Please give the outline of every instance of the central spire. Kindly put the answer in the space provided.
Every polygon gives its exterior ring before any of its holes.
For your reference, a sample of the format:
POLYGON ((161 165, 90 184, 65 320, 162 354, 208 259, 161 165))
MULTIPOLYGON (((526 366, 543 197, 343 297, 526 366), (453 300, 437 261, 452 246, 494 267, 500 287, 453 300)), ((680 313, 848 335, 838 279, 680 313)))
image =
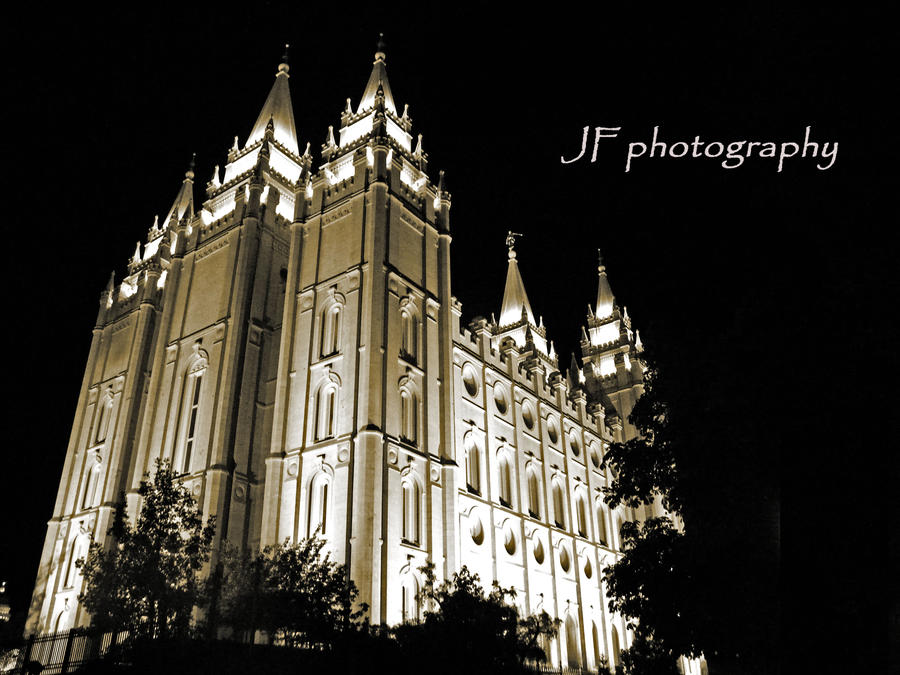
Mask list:
POLYGON ((397 111, 387 77, 385 46, 383 39, 383 33, 380 33, 377 45, 371 74, 357 110, 357 114, 373 106, 380 85, 383 92, 385 108, 397 116, 397 111))
POLYGON ((521 321, 524 312, 529 324, 536 325, 534 317, 517 263, 514 247, 516 238, 523 235, 509 231, 506 240, 508 248, 508 269, 499 322, 501 326, 507 325, 521 321))
POLYGON ((300 155, 288 81, 290 67, 288 63, 288 53, 289 45, 285 44, 285 53, 278 67, 275 81, 256 122, 248 138, 247 145, 262 140, 265 134, 266 126, 271 118, 274 126, 274 135, 275 139, 294 154, 300 155))
POLYGON ((597 299, 595 309, 595 316, 599 319, 603 319, 612 315, 615 300, 608 281, 600 249, 598 249, 598 268, 599 278, 597 299))

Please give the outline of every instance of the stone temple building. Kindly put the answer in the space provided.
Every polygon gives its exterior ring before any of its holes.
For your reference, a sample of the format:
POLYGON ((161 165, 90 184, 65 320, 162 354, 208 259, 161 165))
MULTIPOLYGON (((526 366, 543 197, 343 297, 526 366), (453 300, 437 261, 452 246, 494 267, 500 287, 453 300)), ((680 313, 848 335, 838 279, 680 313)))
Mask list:
POLYGON ((28 632, 53 632, 90 623, 77 598, 83 583, 74 561, 86 554, 91 537, 104 542, 121 492, 132 517, 140 507, 137 488, 158 457, 169 458, 207 515, 217 516, 217 538, 253 549, 322 532, 336 560, 347 564, 373 623, 394 624, 417 617, 418 568, 430 559, 441 579, 466 565, 485 582, 516 588, 523 612, 545 611, 562 620, 559 636, 548 648, 554 664, 593 667, 604 655, 613 665, 632 638, 621 617, 608 613, 601 571, 618 556, 620 522, 647 514, 604 506, 601 490, 608 478, 599 466, 607 444, 634 434, 626 419, 642 388, 641 340, 613 295, 602 263, 581 339, 583 368, 573 362, 563 375, 547 329, 529 302, 515 250, 515 233, 489 234, 509 267, 497 318, 461 324, 462 306, 451 290, 451 196, 438 175, 436 183, 406 107, 397 106, 387 75, 384 48, 380 44, 367 82, 355 106, 348 98, 337 131, 329 127, 318 163, 298 142, 286 63, 279 64, 272 89, 246 139, 235 138, 222 171, 216 166, 201 205, 195 202, 195 173, 188 170, 172 206, 136 247, 124 279, 103 289, 53 515, 49 522, 28 622, 28 632))

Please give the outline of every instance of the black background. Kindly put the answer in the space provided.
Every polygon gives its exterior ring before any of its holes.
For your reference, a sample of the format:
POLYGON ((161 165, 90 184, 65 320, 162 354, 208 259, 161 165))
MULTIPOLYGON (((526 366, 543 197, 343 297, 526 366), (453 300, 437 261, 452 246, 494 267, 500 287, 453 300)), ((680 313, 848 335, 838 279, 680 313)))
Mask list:
MULTIPOLYGON (((0 494, 3 538, 0 571, 16 611, 27 606, 56 492, 99 296, 112 269, 120 280, 135 243, 172 203, 192 152, 197 152, 196 200, 237 133, 243 144, 267 95, 286 41, 291 43, 291 87, 301 150, 310 140, 317 163, 329 123, 336 126, 348 95, 355 108, 368 77, 378 31, 386 33, 388 74, 398 107, 409 102, 415 133, 423 133, 431 177, 444 168, 452 198, 453 293, 463 302, 463 321, 499 310, 506 267, 504 236, 508 228, 525 234, 516 248, 534 313, 542 315, 565 369, 596 291, 596 247, 602 248, 613 290, 650 348, 683 371, 699 352, 716 354, 747 391, 739 403, 759 428, 759 462, 770 466, 781 500, 783 621, 785 644, 811 648, 798 633, 802 626, 825 638, 853 639, 861 652, 874 652, 885 634, 890 590, 877 573, 897 520, 887 518, 896 464, 883 462, 893 443, 891 398, 878 392, 896 363, 891 322, 896 314, 893 233, 896 226, 896 131, 888 95, 898 84, 890 69, 896 38, 876 13, 820 10, 810 14, 757 7, 709 13, 546 6, 538 12, 450 8, 364 13, 338 6, 329 11, 265 2, 256 5, 50 11, 37 6, 4 26, 3 142, 6 438, 0 494), (655 124, 668 141, 800 141, 808 124, 816 141, 839 141, 838 160, 828 172, 795 157, 777 174, 774 160, 752 160, 731 171, 708 159, 639 160, 624 173, 626 142, 648 141, 655 124), (584 125, 622 126, 619 139, 603 141, 597 163, 560 164, 578 150, 584 125)), ((712 386, 700 371, 685 387, 712 386)))

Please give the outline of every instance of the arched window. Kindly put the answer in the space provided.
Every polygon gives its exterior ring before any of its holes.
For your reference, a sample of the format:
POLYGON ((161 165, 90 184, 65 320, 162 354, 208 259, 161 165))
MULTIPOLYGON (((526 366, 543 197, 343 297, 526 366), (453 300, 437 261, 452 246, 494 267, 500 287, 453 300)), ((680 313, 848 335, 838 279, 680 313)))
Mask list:
POLYGON ((468 434, 464 442, 466 451, 467 485, 468 491, 475 494, 480 494, 480 471, 479 450, 474 440, 471 435, 468 434))
POLYGON ((100 472, 101 466, 99 461, 94 461, 92 466, 87 472, 85 487, 82 502, 82 509, 87 509, 95 506, 96 500, 96 495, 100 477, 100 472))
POLYGON ((416 395, 407 389, 401 389, 401 435, 403 439, 411 443, 415 444, 417 440, 417 422, 418 415, 416 395))
POLYGON ((322 317, 322 327, 321 356, 324 357, 337 353, 339 351, 342 310, 342 305, 337 302, 333 302, 323 310, 322 317))
POLYGON ((587 528, 586 509, 583 496, 579 494, 576 497, 576 522, 579 536, 588 537, 587 528))
POLYGON ((614 669, 618 667, 621 662, 620 659, 620 646, 618 634, 616 627, 612 625, 611 634, 612 649, 610 657, 610 664, 614 669))
POLYGON ((534 518, 540 518, 541 509, 540 508, 540 485, 537 473, 530 465, 526 471, 527 477, 529 501, 529 515, 534 518))
POLYGON ((309 504, 307 530, 307 536, 310 537, 317 532, 323 536, 327 534, 327 522, 329 498, 330 479, 327 474, 320 472, 313 479, 310 484, 309 504))
POLYGON ((74 587, 78 577, 79 571, 75 563, 79 559, 86 557, 88 550, 88 537, 83 534, 77 537, 73 542, 70 548, 70 553, 66 575, 65 587, 70 588, 74 587))
POLYGON ((194 455, 197 442, 198 420, 200 406, 202 385, 207 365, 207 358, 200 354, 202 350, 197 352, 189 367, 185 378, 182 399, 182 414, 185 421, 183 451, 181 461, 181 473, 190 473, 192 459, 194 455))
POLYGON ((320 387, 317 398, 315 427, 316 431, 315 436, 316 440, 323 440, 335 436, 335 419, 337 396, 338 388, 332 381, 328 381, 320 387))
POLYGON ((597 500, 597 538, 600 543, 604 545, 608 543, 606 528, 606 521, 604 508, 602 500, 597 500))
POLYGON ((573 668, 578 668, 581 666, 580 651, 578 641, 578 628, 576 620, 570 615, 566 619, 565 623, 566 635, 566 646, 568 667, 573 668))
POLYGON ((413 311, 409 308, 403 308, 401 311, 401 354, 411 361, 416 362, 417 357, 418 335, 418 321, 413 311))
POLYGON ((418 595, 418 583, 414 576, 410 575, 408 580, 404 581, 401 588, 401 601, 402 623, 418 623, 421 619, 421 610, 418 595))
POLYGON ((594 657, 594 667, 595 669, 599 667, 599 663, 601 658, 601 654, 599 640, 599 633, 597 627, 596 622, 592 620, 592 638, 594 657))
POLYGON ((104 442, 107 436, 113 402, 113 396, 108 393, 100 400, 95 437, 95 442, 98 444, 104 442))
POLYGON ((421 490, 417 482, 411 478, 403 482, 401 487, 402 497, 402 537, 405 542, 410 544, 419 545, 420 540, 421 520, 421 490))
POLYGON ((511 468, 509 460, 505 455, 501 455, 499 459, 499 498, 500 502, 503 506, 510 507, 512 503, 512 485, 511 468))
POLYGON ((557 527, 565 530, 566 526, 565 499, 562 485, 559 481, 555 480, 553 482, 552 490, 554 510, 554 521, 557 527))

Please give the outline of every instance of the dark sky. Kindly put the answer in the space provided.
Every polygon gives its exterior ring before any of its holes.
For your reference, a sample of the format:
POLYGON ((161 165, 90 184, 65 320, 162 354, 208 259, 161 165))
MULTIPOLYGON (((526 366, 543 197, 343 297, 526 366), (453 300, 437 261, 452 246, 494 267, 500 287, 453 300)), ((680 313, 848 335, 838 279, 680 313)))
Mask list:
POLYGON ((890 238, 897 221, 895 203, 888 217, 877 206, 887 193, 896 194, 897 172, 886 161, 896 146, 883 95, 898 83, 887 71, 892 43, 880 17, 823 11, 803 15, 757 8, 699 15, 677 9, 626 14, 607 9, 555 9, 494 15, 483 10, 354 14, 350 9, 318 14, 305 3, 262 3, 234 9, 182 7, 152 15, 125 6, 101 15, 73 10, 29 16, 4 25, 5 232, 8 322, 6 350, 8 437, 2 494, 3 541, 0 570, 18 610, 30 595, 47 521, 52 509, 100 292, 113 268, 120 280, 135 243, 171 204, 191 155, 197 152, 197 197, 237 133, 245 141, 273 80, 284 42, 291 42, 291 85, 301 149, 310 140, 316 160, 329 123, 336 126, 348 95, 356 106, 369 74, 377 32, 385 32, 389 78, 397 104, 409 103, 415 133, 423 133, 431 177, 444 168, 452 195, 453 293, 463 302, 463 320, 499 311, 506 266, 503 239, 508 228, 525 234, 518 246, 521 272, 535 313, 542 315, 565 368, 596 292, 596 247, 602 247, 613 289, 649 347, 664 345, 664 359, 690 361, 698 350, 717 349, 757 395, 746 410, 775 436, 793 430, 799 418, 823 435, 823 445, 808 439, 787 462, 786 483, 805 485, 819 512, 838 489, 824 478, 843 466, 842 450, 829 444, 828 424, 867 428, 877 373, 895 362, 882 311, 897 282, 881 274, 896 267, 890 238), (812 159, 789 158, 780 174, 773 159, 753 159, 730 171, 711 159, 639 159, 624 172, 627 143, 648 141, 656 125, 663 140, 802 142, 805 126, 812 126, 812 141, 839 143, 837 160, 829 171, 816 170, 812 159), (622 126, 619 138, 602 141, 596 162, 560 163, 578 152, 583 126, 622 126))

